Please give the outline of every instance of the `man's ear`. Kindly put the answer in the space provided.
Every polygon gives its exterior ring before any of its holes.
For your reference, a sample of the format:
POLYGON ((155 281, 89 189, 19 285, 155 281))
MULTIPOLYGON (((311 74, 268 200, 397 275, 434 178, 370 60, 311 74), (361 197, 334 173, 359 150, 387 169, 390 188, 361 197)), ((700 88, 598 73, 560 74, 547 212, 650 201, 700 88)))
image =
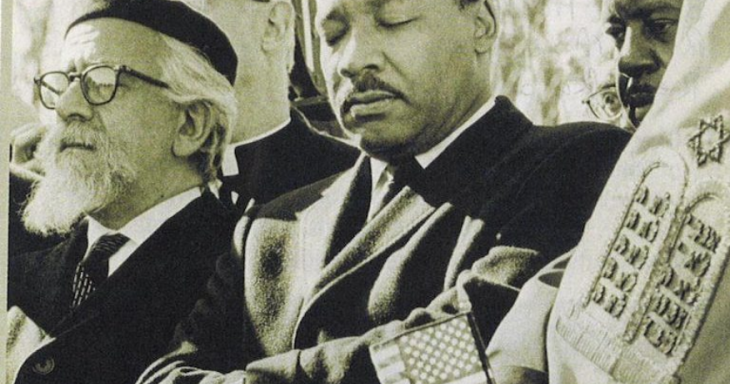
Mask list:
POLYGON ((283 45, 287 44, 292 37, 295 19, 293 6, 289 2, 273 0, 272 4, 268 12, 267 22, 262 40, 262 48, 266 51, 274 50, 283 45))
POLYGON ((186 158, 198 152, 210 135, 211 132, 210 113, 209 109, 201 103, 196 103, 187 107, 183 112, 183 119, 177 130, 172 148, 174 156, 186 158))
POLYGON ((490 3, 491 0, 479 0, 472 6, 475 6, 475 48, 477 52, 482 53, 489 51, 492 47, 497 35, 497 21, 493 6, 490 3))

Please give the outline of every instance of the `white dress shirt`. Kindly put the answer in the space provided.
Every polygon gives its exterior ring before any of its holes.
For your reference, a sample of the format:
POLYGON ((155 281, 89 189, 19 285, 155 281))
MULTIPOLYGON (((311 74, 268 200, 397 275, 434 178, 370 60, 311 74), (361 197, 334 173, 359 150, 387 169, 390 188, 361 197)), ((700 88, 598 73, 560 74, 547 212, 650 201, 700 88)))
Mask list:
POLYGON ((184 208, 191 202, 202 195, 200 187, 194 187, 162 202, 149 209, 133 219, 117 231, 108 228, 92 218, 88 216, 87 247, 84 259, 89 256, 92 246, 101 236, 119 233, 125 235, 129 240, 114 254, 109 259, 109 276, 120 267, 139 246, 145 241, 164 223, 184 208))

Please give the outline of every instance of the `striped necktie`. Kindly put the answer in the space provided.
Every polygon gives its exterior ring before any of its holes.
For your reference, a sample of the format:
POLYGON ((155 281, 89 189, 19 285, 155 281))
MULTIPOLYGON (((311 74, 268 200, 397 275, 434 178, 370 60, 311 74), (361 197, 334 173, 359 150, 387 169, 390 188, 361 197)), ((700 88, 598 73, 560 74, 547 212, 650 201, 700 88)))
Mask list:
POLYGON ((72 309, 77 307, 90 296, 107 277, 108 273, 108 259, 120 249, 129 239, 125 236, 121 234, 115 234, 111 235, 104 235, 95 242, 88 256, 77 265, 73 281, 73 294, 72 309))

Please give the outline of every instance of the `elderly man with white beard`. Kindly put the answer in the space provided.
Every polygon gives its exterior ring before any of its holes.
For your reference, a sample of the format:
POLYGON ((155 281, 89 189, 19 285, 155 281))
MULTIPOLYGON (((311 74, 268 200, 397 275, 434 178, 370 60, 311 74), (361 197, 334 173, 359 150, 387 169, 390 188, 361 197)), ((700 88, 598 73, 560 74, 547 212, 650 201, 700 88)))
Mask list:
POLYGON ((166 347, 176 323, 192 309, 214 267, 216 256, 229 248, 234 219, 206 187, 215 176, 237 112, 232 84, 236 74, 236 56, 226 36, 209 20, 183 4, 164 0, 104 6, 75 20, 67 30, 59 66, 35 79, 42 104, 56 113, 57 119, 38 149, 46 175, 35 187, 23 214, 27 228, 41 234, 62 234, 67 238, 55 248, 10 258, 8 281, 9 332, 8 359, 8 383, 128 383, 166 347), (148 15, 169 15, 163 20, 148 15))

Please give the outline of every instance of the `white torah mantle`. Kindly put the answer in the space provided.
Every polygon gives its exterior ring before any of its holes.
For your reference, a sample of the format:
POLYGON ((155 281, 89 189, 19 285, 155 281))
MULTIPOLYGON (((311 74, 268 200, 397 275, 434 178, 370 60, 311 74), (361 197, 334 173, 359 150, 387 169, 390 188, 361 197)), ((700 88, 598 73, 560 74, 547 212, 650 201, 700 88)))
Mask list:
POLYGON ((547 348, 550 383, 579 383, 670 384, 691 383, 730 384, 730 220, 730 43, 730 0, 700 2, 685 0, 675 53, 651 111, 620 159, 565 273, 548 325, 547 348))

